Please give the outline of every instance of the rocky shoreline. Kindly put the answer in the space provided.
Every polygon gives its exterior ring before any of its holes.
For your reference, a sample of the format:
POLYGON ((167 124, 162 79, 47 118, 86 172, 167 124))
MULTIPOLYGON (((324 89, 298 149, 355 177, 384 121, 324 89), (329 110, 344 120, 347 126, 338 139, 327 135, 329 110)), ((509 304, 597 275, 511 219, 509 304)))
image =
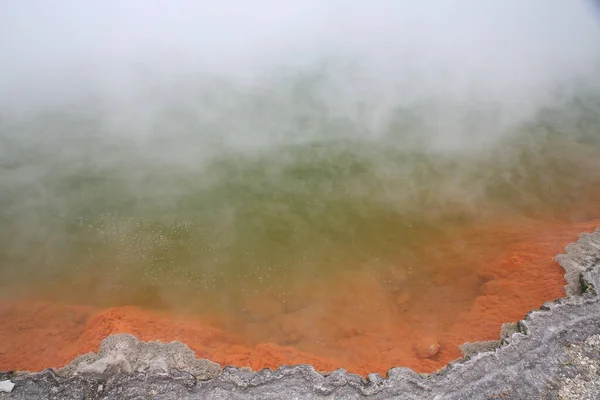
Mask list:
POLYGON ((79 356, 69 365, 59 370, 50 369, 33 373, 0 373, 0 381, 9 381, 15 384, 10 393, 0 393, 0 399, 133 399, 144 398, 169 399, 198 399, 359 398, 368 397, 379 399, 596 399, 600 396, 600 298, 600 228, 593 233, 582 234, 577 242, 567 246, 566 253, 555 257, 565 270, 567 297, 544 305, 516 324, 505 324, 497 341, 466 343, 461 349, 465 358, 456 361, 434 374, 418 374, 407 368, 392 368, 385 377, 371 373, 366 379, 342 370, 322 375, 309 365, 301 365, 257 372, 231 367, 220 369, 219 365, 208 360, 196 359, 192 350, 180 342, 164 344, 156 342, 145 343, 128 334, 111 335, 103 341, 100 351, 79 356))

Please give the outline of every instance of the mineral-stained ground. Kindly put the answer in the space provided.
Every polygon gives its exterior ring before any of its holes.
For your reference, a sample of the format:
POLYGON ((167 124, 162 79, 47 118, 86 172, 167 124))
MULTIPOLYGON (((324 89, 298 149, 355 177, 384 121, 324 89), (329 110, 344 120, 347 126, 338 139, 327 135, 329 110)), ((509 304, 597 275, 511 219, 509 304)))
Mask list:
MULTIPOLYGON (((391 368, 384 377, 376 373, 361 377, 342 370, 320 373, 311 365, 299 365, 255 372, 245 368, 226 367, 222 369, 217 363, 204 359, 197 359, 191 349, 180 343, 161 344, 140 342, 131 335, 111 335, 103 341, 98 353, 89 353, 79 356, 64 368, 31 373, 13 372, 3 373, 0 378, 16 383, 11 394, 0 394, 0 398, 30 399, 34 398, 71 399, 89 398, 111 399, 158 398, 164 399, 299 398, 356 398, 445 399, 594 399, 600 397, 600 381, 598 377, 600 354, 600 300, 596 289, 600 287, 600 230, 582 234, 577 242, 567 246, 566 253, 555 257, 565 272, 567 297, 543 305, 540 309, 532 311, 517 324, 504 324, 496 340, 462 345, 464 357, 431 374, 419 374, 405 367, 391 368)), ((72 319, 83 317, 73 314, 72 319)))

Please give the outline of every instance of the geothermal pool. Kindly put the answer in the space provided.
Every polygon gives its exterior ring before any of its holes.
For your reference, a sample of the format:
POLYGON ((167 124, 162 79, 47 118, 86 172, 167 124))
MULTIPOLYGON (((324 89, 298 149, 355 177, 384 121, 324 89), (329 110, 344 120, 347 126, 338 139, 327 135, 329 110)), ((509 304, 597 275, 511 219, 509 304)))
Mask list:
POLYGON ((233 1, 203 3, 181 0, 170 5, 106 0, 97 4, 4 2, 0 13, 0 370, 35 370, 66 365, 78 354, 97 350, 101 340, 111 333, 129 332, 144 340, 183 341, 199 355, 227 365, 259 369, 306 362, 323 372, 341 368, 364 375, 399 365, 430 373, 461 356, 459 346, 465 342, 496 339, 503 323, 518 321, 530 311, 564 295, 563 271, 552 259, 580 234, 600 226, 600 20, 594 3, 582 1, 464 1, 451 5, 387 1, 233 1))
POLYGON ((496 339, 502 323, 521 320, 527 312, 564 295, 563 271, 552 259, 581 233, 600 226, 600 143, 593 124, 582 129, 570 125, 557 132, 540 121, 475 150, 437 151, 408 144, 400 128, 377 138, 338 138, 268 145, 250 150, 225 148, 208 154, 190 130, 168 138, 109 135, 96 117, 69 112, 49 114, 3 127, 0 188, 0 271, 1 275, 0 366, 2 370, 60 367, 79 353, 96 350, 101 340, 110 333, 129 332, 145 340, 182 340, 202 356, 223 364, 259 368, 310 362, 320 371, 342 368, 362 374, 406 365, 420 372, 431 372, 460 356, 458 346, 464 342, 496 339), (46 136, 34 135, 41 128, 46 136))

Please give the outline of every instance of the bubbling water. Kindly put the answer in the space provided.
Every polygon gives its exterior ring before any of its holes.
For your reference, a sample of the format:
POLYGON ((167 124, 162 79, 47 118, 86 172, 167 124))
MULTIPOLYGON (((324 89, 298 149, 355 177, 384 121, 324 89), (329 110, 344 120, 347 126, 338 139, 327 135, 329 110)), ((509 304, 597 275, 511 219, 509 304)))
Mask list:
MULTIPOLYGON (((88 351, 99 335, 122 329, 173 339, 147 321, 152 312, 190 319, 228 334, 218 345, 237 343, 249 352, 267 343, 330 357, 321 366, 345 365, 361 373, 402 364, 429 371, 456 357, 461 341, 493 338, 504 318, 517 319, 530 308, 562 295, 562 275, 551 259, 580 230, 590 229, 600 217, 600 144, 599 27, 585 2, 504 2, 502 10, 467 0, 460 7, 395 5, 381 0, 362 4, 315 3, 213 5, 202 11, 184 0, 168 12, 150 4, 130 13, 117 2, 105 1, 102 6, 73 6, 65 13, 58 5, 37 14, 16 3, 1 13, 3 69, 0 86, 0 291, 4 299, 61 302, 86 308, 80 349, 88 351), (466 333, 462 325, 479 326, 466 333), (120 325, 127 318, 139 324, 120 325), (82 340, 92 330, 94 340, 82 340), (137 318, 132 306, 146 317, 137 318)), ((278 348, 278 357, 237 360, 257 368, 299 359, 278 348)), ((207 345, 192 335, 190 345, 224 363, 238 361, 207 345)), ((8 307, 7 335, 25 336, 14 312, 22 304, 8 307)))
MULTIPOLYGON (((366 371, 355 358, 358 342, 388 343, 396 349, 381 363, 370 362, 371 369, 388 368, 398 363, 426 369, 457 356, 457 348, 441 347, 435 338, 454 328, 498 278, 494 275, 506 268, 498 259, 545 229, 557 229, 600 218, 600 174, 598 123, 585 107, 572 105, 542 113, 533 121, 478 152, 461 150, 440 152, 412 141, 398 126, 379 137, 314 139, 275 144, 250 151, 227 146, 205 158, 201 148, 191 148, 198 131, 183 131, 166 141, 160 136, 119 143, 104 133, 93 118, 72 114, 48 116, 9 128, 3 140, 12 151, 3 158, 1 252, 4 297, 58 301, 103 308, 130 305, 177 315, 190 315, 225 331, 240 334, 248 347, 267 342, 328 356, 340 365, 366 371), (24 133, 29 125, 45 127, 53 136, 43 145, 9 133, 24 133), (182 148, 185 162, 156 156, 160 141, 167 156, 182 148), (565 124, 575 111, 587 117, 572 125, 565 124), (427 360, 412 365, 410 357, 427 360), (499 271, 484 272, 494 264, 499 271)), ((556 279, 545 290, 522 304, 535 304, 560 296, 561 277, 555 270, 556 279)), ((539 262, 546 266, 564 243, 554 238, 539 262)), ((522 291, 538 285, 516 269, 512 273, 524 280, 522 291)), ((494 319, 486 329, 497 332, 499 322, 494 319)))

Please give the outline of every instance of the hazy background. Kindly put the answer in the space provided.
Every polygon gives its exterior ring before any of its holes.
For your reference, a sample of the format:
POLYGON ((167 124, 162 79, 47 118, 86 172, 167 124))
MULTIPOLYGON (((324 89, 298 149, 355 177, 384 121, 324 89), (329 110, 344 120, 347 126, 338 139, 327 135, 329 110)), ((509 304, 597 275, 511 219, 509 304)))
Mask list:
POLYGON ((193 307, 240 309, 246 294, 269 289, 285 297, 290 283, 333 276, 349 269, 416 266, 419 279, 436 269, 419 258, 441 237, 451 237, 457 229, 507 218, 542 218, 570 221, 596 217, 600 176, 600 18, 596 4, 584 1, 380 1, 95 1, 3 1, 0 8, 0 274, 3 295, 34 295, 104 304, 130 304, 177 309, 198 301, 193 307), (220 296, 218 304, 206 304, 202 295, 220 296))

